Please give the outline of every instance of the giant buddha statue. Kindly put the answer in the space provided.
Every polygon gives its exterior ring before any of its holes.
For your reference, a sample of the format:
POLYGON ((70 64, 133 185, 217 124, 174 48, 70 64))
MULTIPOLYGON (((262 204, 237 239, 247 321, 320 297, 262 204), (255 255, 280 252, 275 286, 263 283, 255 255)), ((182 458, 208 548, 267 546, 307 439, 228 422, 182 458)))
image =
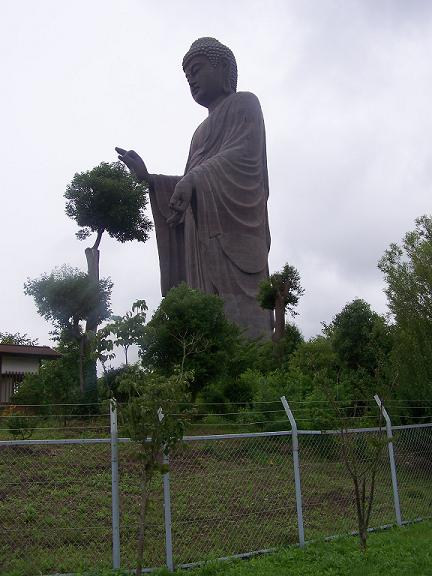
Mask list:
POLYGON ((260 103, 255 95, 249 92, 237 92, 237 67, 235 58, 231 50, 213 38, 200 38, 193 43, 183 60, 183 67, 194 101, 208 109, 208 116, 198 127, 193 136, 184 174, 180 176, 150 174, 144 162, 135 151, 116 148, 120 158, 140 180, 148 183, 159 254, 162 295, 183 281, 192 288, 219 295, 223 300, 226 317, 245 329, 249 337, 270 337, 272 329, 272 316, 270 311, 261 309, 256 299, 260 283, 268 277, 268 255, 270 240, 267 211, 268 188, 265 131, 260 103))

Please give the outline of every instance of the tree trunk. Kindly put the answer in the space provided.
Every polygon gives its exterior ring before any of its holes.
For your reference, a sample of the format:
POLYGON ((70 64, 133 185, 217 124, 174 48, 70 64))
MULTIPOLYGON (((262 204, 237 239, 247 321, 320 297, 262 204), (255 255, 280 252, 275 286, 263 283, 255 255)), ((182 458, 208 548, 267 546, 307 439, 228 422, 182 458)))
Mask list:
MULTIPOLYGON (((91 248, 86 248, 85 253, 87 261, 88 275, 92 285, 92 289, 96 291, 99 290, 99 251, 96 245, 91 248)), ((85 391, 95 390, 97 385, 96 360, 92 360, 88 359, 86 363, 85 378, 85 391)), ((98 326, 98 310, 92 310, 88 315, 86 321, 86 333, 91 332, 96 334, 98 326)), ((98 236, 99 242, 100 242, 99 234, 98 236)))
POLYGON ((80 339, 79 344, 79 376, 80 390, 81 394, 84 394, 85 390, 84 366, 84 361, 85 339, 85 335, 83 334, 80 339))
POLYGON ((360 546, 361 550, 363 553, 366 552, 367 548, 367 528, 364 526, 362 526, 360 532, 359 536, 360 540, 360 546))
POLYGON ((283 336, 285 331, 285 308, 284 297, 278 293, 275 300, 275 327, 272 339, 274 342, 278 342, 283 336))
MULTIPOLYGON (((87 261, 88 272, 88 276, 91 282, 94 286, 95 291, 99 289, 99 250, 94 247, 90 248, 86 248, 85 253, 87 261)), ((86 332, 93 331, 91 332, 96 332, 98 327, 98 315, 96 310, 90 313, 87 318, 86 325, 86 332)))
POLYGON ((139 520, 139 527, 137 549, 137 561, 136 576, 142 576, 142 571, 144 548, 145 524, 149 501, 149 491, 152 477, 152 473, 147 473, 144 469, 141 490, 141 496, 139 520))

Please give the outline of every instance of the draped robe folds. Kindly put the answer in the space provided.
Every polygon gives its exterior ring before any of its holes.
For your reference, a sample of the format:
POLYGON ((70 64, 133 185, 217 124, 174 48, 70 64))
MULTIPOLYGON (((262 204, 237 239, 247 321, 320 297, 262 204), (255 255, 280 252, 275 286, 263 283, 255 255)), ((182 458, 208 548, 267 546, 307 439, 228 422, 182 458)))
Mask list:
POLYGON ((150 195, 159 253, 162 295, 181 282, 207 293, 218 294, 224 300, 225 316, 245 329, 249 337, 270 336, 272 328, 272 313, 260 307, 256 299, 260 283, 268 276, 268 255, 270 240, 267 212, 268 182, 264 122, 258 99, 252 93, 240 92, 228 96, 209 115, 196 130, 191 143, 185 174, 193 178, 194 190, 191 202, 185 212, 183 222, 172 228, 167 225, 167 219, 171 214, 169 202, 180 177, 174 176, 155 175, 150 195))

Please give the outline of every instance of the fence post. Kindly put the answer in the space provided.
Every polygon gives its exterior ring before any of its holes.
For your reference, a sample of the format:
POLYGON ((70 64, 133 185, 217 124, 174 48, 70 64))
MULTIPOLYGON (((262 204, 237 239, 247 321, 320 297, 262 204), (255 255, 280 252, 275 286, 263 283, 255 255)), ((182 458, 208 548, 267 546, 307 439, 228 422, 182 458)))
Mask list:
POLYGON ((115 399, 112 399, 110 403, 110 422, 111 444, 111 461, 112 483, 112 557, 113 569, 117 571, 120 567, 120 537, 119 514, 119 484, 118 461, 118 437, 117 414, 117 404, 115 399))
POLYGON ((399 496, 398 487, 396 468, 394 453, 392 427, 390 417, 378 395, 374 394, 374 398, 381 411, 386 423, 386 428, 388 443, 388 449, 391 472, 394 504, 397 524, 402 525, 399 496))
POLYGON ((290 422, 292 430, 292 442, 293 456, 294 474, 295 482, 296 502, 298 525, 299 543, 300 547, 304 547, 304 529, 302 507, 302 498, 300 474, 299 451, 299 447, 297 425, 294 417, 289 406, 285 396, 281 396, 281 401, 290 422))
MULTIPOLYGON (((166 471, 163 475, 163 488, 164 510, 165 537, 166 553, 166 563, 167 567, 170 572, 174 571, 172 541, 172 530, 171 509, 170 486, 170 480, 169 471, 166 471)), ((163 464, 168 467, 169 464, 169 456, 163 452, 163 464)))

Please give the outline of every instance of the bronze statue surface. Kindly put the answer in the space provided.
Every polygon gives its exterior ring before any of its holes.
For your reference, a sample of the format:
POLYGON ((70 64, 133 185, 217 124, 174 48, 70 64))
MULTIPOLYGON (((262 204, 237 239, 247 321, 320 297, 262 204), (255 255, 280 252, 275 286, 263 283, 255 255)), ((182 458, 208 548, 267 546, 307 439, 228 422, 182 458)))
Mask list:
POLYGON ((237 78, 237 65, 231 50, 213 38, 201 38, 192 44, 183 61, 183 66, 194 100, 209 110, 208 116, 198 127, 193 136, 184 176, 172 176, 149 174, 143 160, 133 151, 116 148, 120 158, 139 178, 149 183, 150 197, 157 238, 161 275, 162 295, 184 280, 192 288, 220 295, 223 299, 226 316, 245 329, 249 337, 270 336, 272 328, 272 318, 270 312, 261 308, 256 299, 260 282, 268 276, 268 255, 270 240, 267 212, 268 182, 264 120, 257 96, 247 92, 236 92, 237 78))

